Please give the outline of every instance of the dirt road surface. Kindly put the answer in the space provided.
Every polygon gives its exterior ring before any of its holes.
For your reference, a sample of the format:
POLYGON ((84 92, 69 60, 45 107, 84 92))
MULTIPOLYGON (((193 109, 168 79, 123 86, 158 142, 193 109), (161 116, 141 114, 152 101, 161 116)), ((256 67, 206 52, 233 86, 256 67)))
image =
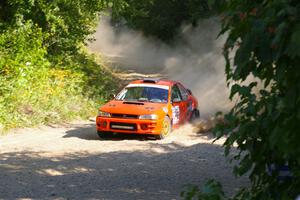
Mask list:
POLYGON ((191 125, 187 125, 173 132, 172 136, 164 140, 155 140, 147 137, 115 135, 114 137, 101 141, 96 134, 93 120, 88 122, 77 122, 60 127, 43 127, 32 129, 22 129, 6 136, 0 136, 0 199, 86 199, 127 200, 143 199, 147 200, 172 199, 180 199, 180 192, 185 184, 196 184, 200 186, 209 178, 214 178, 222 182, 226 191, 231 195, 239 186, 247 184, 246 178, 235 179, 231 174, 232 167, 223 157, 222 141, 213 144, 210 135, 201 135, 193 133, 191 125))

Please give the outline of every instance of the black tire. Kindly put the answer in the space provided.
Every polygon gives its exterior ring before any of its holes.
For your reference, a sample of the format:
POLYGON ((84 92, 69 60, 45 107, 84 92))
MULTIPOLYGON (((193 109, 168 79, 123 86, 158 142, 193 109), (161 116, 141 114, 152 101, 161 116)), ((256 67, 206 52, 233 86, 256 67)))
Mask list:
POLYGON ((99 138, 103 139, 108 138, 112 136, 112 133, 111 132, 103 131, 97 131, 97 133, 99 137, 99 138))
POLYGON ((195 120, 200 118, 200 111, 198 109, 194 109, 191 116, 190 121, 191 122, 195 121, 195 120))
POLYGON ((165 116, 163 123, 162 131, 161 132, 157 137, 157 139, 163 139, 169 136, 171 132, 172 128, 172 126, 170 118, 167 116, 165 116))

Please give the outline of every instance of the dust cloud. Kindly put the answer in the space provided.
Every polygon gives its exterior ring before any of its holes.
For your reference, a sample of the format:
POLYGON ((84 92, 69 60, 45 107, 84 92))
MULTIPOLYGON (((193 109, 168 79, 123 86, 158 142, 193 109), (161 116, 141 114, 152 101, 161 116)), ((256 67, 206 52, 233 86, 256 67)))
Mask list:
POLYGON ((201 115, 205 117, 213 115, 216 111, 225 111, 229 109, 232 103, 228 100, 229 92, 226 86, 225 75, 225 61, 222 54, 222 49, 225 39, 224 37, 216 38, 220 30, 220 25, 216 19, 202 20, 196 28, 189 25, 181 25, 181 40, 175 45, 169 46, 159 41, 152 38, 146 37, 140 32, 135 31, 122 27, 115 28, 110 25, 108 17, 103 17, 100 22, 94 36, 96 40, 88 46, 90 50, 96 53, 100 53, 117 65, 119 69, 132 71, 145 74, 159 73, 166 78, 179 81, 192 90, 195 96, 198 98, 201 115))

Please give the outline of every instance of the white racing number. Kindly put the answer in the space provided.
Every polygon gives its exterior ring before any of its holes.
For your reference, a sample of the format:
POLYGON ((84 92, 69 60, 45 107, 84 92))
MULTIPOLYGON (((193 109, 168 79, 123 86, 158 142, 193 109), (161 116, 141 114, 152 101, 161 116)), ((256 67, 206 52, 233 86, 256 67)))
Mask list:
POLYGON ((178 124, 179 123, 180 111, 179 106, 173 106, 172 108, 172 112, 173 124, 178 124))

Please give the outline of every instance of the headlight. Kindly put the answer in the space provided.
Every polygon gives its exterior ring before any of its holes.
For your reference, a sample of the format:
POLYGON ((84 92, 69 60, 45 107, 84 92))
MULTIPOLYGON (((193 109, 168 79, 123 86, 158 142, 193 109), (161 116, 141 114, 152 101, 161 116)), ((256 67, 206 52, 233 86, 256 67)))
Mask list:
POLYGON ((111 114, 107 112, 104 112, 99 110, 98 112, 98 116, 105 117, 111 117, 111 114))
POLYGON ((139 119, 149 119, 153 120, 158 119, 158 116, 155 114, 150 114, 148 115, 143 115, 139 116, 139 119))

